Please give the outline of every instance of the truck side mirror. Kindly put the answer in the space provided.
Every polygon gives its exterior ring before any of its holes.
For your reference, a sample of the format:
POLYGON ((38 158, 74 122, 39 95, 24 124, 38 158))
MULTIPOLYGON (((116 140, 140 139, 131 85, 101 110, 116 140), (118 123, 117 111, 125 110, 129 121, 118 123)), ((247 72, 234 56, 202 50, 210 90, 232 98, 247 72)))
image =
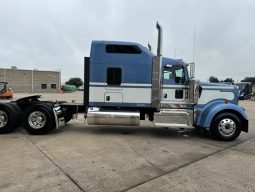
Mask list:
POLYGON ((196 78, 195 77, 195 63, 189 63, 189 73, 190 79, 196 78))

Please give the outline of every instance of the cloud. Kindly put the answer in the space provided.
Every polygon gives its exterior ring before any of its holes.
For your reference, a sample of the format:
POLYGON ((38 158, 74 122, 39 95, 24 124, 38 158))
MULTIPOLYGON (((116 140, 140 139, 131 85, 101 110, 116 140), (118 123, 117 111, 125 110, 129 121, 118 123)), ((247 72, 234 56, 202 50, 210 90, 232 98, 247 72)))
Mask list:
POLYGON ((229 77, 240 80, 247 76, 255 76, 253 71, 253 51, 255 47, 255 42, 254 38, 255 28, 253 24, 255 1, 248 0, 244 1, 233 0, 211 1, 207 0, 203 1, 194 0, 184 1, 175 0, 171 1, 163 0, 156 1, 136 0, 127 1, 121 0, 97 0, 91 1, 71 0, 26 0, 22 1, 16 0, 2 1, 0 3, 0 67, 9 68, 16 65, 18 68, 50 70, 61 69, 63 82, 74 76, 83 77, 83 57, 89 55, 90 44, 92 40, 117 40, 137 42, 146 46, 149 41, 156 53, 156 35, 155 24, 158 20, 164 28, 164 48, 163 52, 164 56, 182 58, 188 62, 192 62, 193 56, 193 44, 194 26, 196 26, 196 41, 195 60, 197 67, 197 77, 206 80, 211 74, 221 79, 229 77))

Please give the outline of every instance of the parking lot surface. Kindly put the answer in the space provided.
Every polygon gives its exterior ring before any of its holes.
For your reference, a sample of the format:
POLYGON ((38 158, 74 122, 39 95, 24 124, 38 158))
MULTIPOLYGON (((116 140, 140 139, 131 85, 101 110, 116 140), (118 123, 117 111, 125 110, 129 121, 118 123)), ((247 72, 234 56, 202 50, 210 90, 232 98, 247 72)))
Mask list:
MULTIPOLYGON (((255 101, 240 101, 247 111, 249 116, 249 133, 242 133, 238 139, 232 142, 223 142, 212 140, 208 135, 198 135, 192 127, 183 129, 177 128, 157 128, 145 123, 140 127, 100 126, 85 126, 82 115, 65 126, 46 135, 33 136, 28 134, 22 127, 13 133, 0 135, 0 191, 27 191, 109 191, 123 191, 136 192, 159 191, 255 191, 255 132, 254 128, 255 116, 255 101)), ((76 102, 82 102, 82 92, 60 94, 43 94, 43 100, 65 100, 70 102, 75 98, 76 102)), ((14 100, 27 95, 28 94, 15 94, 14 100)))

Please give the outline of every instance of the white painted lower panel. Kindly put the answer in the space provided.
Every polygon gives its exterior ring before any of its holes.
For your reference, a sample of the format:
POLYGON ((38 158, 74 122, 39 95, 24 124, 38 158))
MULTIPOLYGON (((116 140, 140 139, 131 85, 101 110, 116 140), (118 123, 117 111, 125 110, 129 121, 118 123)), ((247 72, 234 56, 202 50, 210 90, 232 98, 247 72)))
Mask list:
POLYGON ((184 102, 185 100, 185 90, 184 88, 186 87, 177 87, 174 89, 163 89, 162 94, 162 101, 167 103, 178 102, 184 102), (176 90, 183 90, 183 98, 179 99, 176 98, 175 95, 176 90), (166 98, 163 97, 166 95, 166 98))
POLYGON ((123 101, 123 96, 121 92, 105 92, 104 98, 105 100, 103 101, 108 102, 115 102, 122 103, 123 101))
POLYGON ((232 92, 223 92, 219 90, 203 90, 201 95, 198 101, 198 104, 205 104, 213 100, 218 99, 222 99, 233 100, 234 98, 234 93, 232 92))
MULTIPOLYGON (((105 99, 106 93, 111 93, 114 95, 118 94, 118 93, 122 95, 122 102, 125 103, 146 103, 150 104, 151 102, 151 88, 129 88, 131 87, 125 88, 125 87, 120 90, 114 90, 106 89, 103 87, 90 87, 90 94, 89 101, 92 102, 105 102, 105 99)), ((119 102, 119 98, 118 101, 111 101, 114 102, 119 102)))

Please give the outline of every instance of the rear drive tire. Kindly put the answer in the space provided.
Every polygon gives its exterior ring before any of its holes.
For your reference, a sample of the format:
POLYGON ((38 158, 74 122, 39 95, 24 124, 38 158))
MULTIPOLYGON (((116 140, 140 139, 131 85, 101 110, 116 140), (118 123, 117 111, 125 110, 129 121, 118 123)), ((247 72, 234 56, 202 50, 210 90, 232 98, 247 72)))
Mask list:
POLYGON ((23 113, 21 109, 18 104, 14 102, 11 102, 7 104, 11 105, 15 113, 15 120, 17 124, 17 128, 18 127, 21 125, 23 116, 23 113))
POLYGON ((216 140, 227 141, 232 141, 234 140, 240 135, 241 131, 241 121, 235 114, 231 113, 222 113, 218 115, 213 119, 213 120, 210 127, 210 131, 212 138, 216 140))
POLYGON ((31 134, 37 135, 41 134, 45 134, 54 129, 56 125, 54 116, 53 111, 53 109, 46 104, 35 104, 28 108, 25 112, 23 120, 23 125, 26 130, 31 134))
POLYGON ((8 133, 13 131, 18 128, 19 125, 17 119, 17 114, 14 107, 9 104, 0 104, 0 133, 8 133))

